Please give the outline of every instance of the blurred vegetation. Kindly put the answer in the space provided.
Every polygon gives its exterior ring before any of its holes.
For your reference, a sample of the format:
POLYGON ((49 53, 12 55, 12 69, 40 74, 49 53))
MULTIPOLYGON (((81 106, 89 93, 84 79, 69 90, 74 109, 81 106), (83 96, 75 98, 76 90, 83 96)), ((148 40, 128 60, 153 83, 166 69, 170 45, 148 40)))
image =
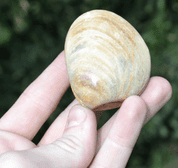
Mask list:
MULTIPOLYGON (((104 9, 112 11, 120 15, 130 22, 139 32, 146 42, 150 50, 152 63, 152 71, 151 76, 161 76, 166 78, 171 84, 173 88, 173 95, 171 101, 164 107, 160 111, 152 120, 145 125, 143 129, 129 161, 127 167, 136 168, 159 168, 166 167, 173 168, 178 167, 177 158, 178 160, 178 117, 178 89, 177 85, 178 81, 178 17, 178 1, 176 0, 96 0, 30 0, 1 0, 0 3, 0 116, 2 116, 13 104, 23 91, 55 58, 64 48, 65 37, 68 30, 73 21, 80 15, 85 12, 94 9, 104 9)), ((69 88, 55 111, 41 129, 33 141, 37 143, 48 127, 57 116, 74 98, 69 88)), ((110 112, 104 113, 98 125, 98 128, 112 116, 116 110, 110 110, 110 112)))

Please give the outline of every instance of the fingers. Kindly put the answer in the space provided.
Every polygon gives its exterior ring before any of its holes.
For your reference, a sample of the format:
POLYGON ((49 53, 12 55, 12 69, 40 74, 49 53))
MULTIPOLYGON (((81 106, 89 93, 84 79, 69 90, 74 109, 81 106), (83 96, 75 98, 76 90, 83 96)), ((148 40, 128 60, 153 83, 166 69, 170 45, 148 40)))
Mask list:
MULTIPOLYGON (((170 99, 172 92, 172 91, 171 87, 168 81, 163 78, 159 77, 152 77, 145 91, 141 96, 146 103, 148 109, 147 116, 145 120, 145 122, 149 120, 151 116, 155 116, 153 115, 170 99), (161 104, 158 102, 162 102, 161 104)), ((49 144, 55 141, 56 139, 61 138, 62 135, 65 127, 65 125, 69 111, 71 107, 80 103, 76 100, 74 100, 65 110, 63 113, 61 113, 49 128, 39 143, 38 146, 49 144)), ((100 137, 100 143, 102 144, 98 144, 97 149, 98 150, 103 143, 114 121, 117 114, 116 112, 110 119, 98 132, 98 137, 100 137)), ((99 118, 99 114, 97 115, 96 113, 97 121, 99 118)))
POLYGON ((0 130, 3 130, 18 134, 27 138, 31 140, 36 134, 40 128, 50 115, 55 109, 61 98, 65 92, 69 85, 69 82, 65 62, 64 53, 62 52, 43 72, 22 94, 12 107, 9 110, 0 120, 0 130))
POLYGON ((48 167, 53 168, 57 167, 83 168, 88 166, 94 156, 96 144, 96 133, 97 135, 96 126, 96 118, 93 112, 88 109, 84 108, 81 106, 74 106, 70 111, 67 123, 62 138, 58 139, 58 140, 51 144, 32 149, 24 151, 14 152, 10 152, 8 158, 8 153, 0 158, 0 165, 4 165, 7 164, 7 167, 11 165, 9 161, 13 161, 18 165, 15 167, 42 167, 40 168, 48 167))
POLYGON ((120 109, 107 136, 102 146, 96 156, 92 164, 91 163, 91 168, 95 168, 96 167, 100 168, 104 167, 121 168, 125 167, 127 163, 134 146, 138 137, 144 121, 146 116, 147 108, 145 103, 140 97, 136 96, 132 96, 125 100, 120 109))
MULTIPOLYGON (((172 89, 170 83, 165 79, 161 77, 152 77, 149 82, 147 87, 142 95, 140 96, 145 102, 148 110, 147 113, 144 123, 145 123, 151 119, 158 111, 159 110, 164 106, 166 102, 168 102, 171 97, 172 93, 172 89)), ((97 147, 97 151, 99 150, 100 146, 102 146, 103 143, 106 138, 111 127, 117 115, 117 113, 115 113, 109 120, 105 125, 103 125, 101 129, 98 131, 98 135, 99 139, 100 139, 99 144, 97 147)))
POLYGON ((165 79, 161 77, 152 77, 150 80, 150 81, 147 88, 143 93, 141 96, 141 97, 145 102, 147 105, 149 111, 148 112, 144 123, 146 123, 162 108, 170 99, 172 95, 172 88, 169 82, 165 79))

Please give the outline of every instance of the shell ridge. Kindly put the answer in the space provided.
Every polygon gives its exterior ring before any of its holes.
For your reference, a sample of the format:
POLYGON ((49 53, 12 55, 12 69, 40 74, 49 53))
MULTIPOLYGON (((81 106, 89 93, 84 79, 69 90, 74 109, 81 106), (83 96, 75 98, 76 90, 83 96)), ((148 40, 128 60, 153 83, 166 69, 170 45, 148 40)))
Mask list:
POLYGON ((67 69, 72 90, 77 100, 85 107, 92 109, 96 108, 99 109, 101 105, 104 110, 108 105, 109 108, 113 106, 116 107, 121 104, 121 102, 129 96, 135 94, 140 94, 146 86, 149 80, 151 63, 150 60, 150 54, 145 42, 141 36, 133 26, 126 20, 112 12, 101 10, 93 10, 82 15, 77 18, 70 27, 65 42, 65 52, 67 69))

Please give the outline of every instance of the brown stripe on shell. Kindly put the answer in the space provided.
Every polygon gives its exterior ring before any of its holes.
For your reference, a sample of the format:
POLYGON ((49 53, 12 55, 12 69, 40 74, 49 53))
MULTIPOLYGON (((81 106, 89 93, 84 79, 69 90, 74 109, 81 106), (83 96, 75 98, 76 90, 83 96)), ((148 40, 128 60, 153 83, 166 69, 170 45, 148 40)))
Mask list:
POLYGON ((132 94, 139 94, 145 87, 149 79, 151 63, 150 60, 149 52, 146 45, 141 37, 138 33, 126 20, 108 11, 96 10, 84 14, 75 21, 70 28, 65 43, 65 51, 67 68, 72 89, 75 96, 83 106, 93 109, 105 109, 113 107, 118 107, 122 101, 132 94), (138 88, 134 86, 138 84, 138 88), (134 78, 138 78, 138 81, 134 78), (91 73, 87 72, 91 71, 91 73))

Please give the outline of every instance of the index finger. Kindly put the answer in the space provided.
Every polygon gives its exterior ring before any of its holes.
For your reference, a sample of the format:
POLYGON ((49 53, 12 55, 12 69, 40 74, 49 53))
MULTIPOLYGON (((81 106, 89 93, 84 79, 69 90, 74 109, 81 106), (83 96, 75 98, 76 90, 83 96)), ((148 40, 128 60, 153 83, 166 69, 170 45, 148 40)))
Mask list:
MULTIPOLYGON (((144 124, 152 118, 170 99, 172 94, 172 88, 169 82, 165 79, 161 77, 152 77, 149 82, 147 87, 144 92, 140 97, 145 101, 148 110, 145 119, 144 124)), ((97 151, 99 150, 106 138, 111 128, 119 110, 118 110, 98 131, 98 137, 99 141, 98 142, 97 151)))
POLYGON ((104 167, 121 168, 125 167, 127 163, 134 146, 138 137, 143 124, 144 120, 146 116, 147 108, 145 102, 140 97, 136 96, 132 96, 130 97, 124 101, 119 111, 107 136, 103 144, 98 152, 95 157, 94 160, 91 165, 90 168, 100 167, 104 167))
POLYGON ((15 103, 5 114, 0 121, 0 130, 7 131, 23 136, 31 140, 35 135, 57 106, 61 98, 69 86, 68 74, 66 69, 64 52, 62 52, 42 73, 36 80, 29 85, 15 103))

